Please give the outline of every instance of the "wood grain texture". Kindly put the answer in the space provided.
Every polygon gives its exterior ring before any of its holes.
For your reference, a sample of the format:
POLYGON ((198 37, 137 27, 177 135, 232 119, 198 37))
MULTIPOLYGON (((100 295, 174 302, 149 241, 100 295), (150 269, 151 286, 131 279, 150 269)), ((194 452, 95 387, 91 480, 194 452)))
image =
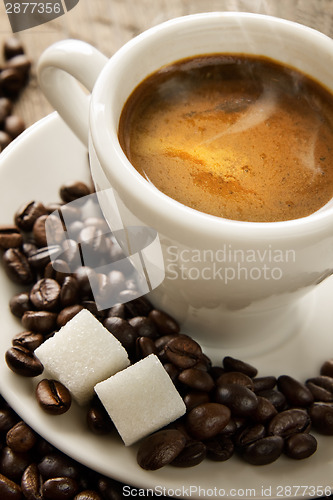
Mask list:
MULTIPOLYGON (((33 61, 32 73, 29 85, 22 95, 17 105, 16 109, 25 119, 27 126, 49 113, 52 109, 38 87, 36 76, 36 63, 43 50, 48 46, 58 40, 69 38, 77 38, 91 43, 109 57, 126 42, 144 30, 159 23, 177 16, 201 12, 214 11, 243 11, 268 14, 299 22, 319 30, 328 35, 333 37, 333 0, 81 0, 74 9, 63 16, 44 25, 21 32, 17 35, 23 42, 27 53, 33 61)), ((0 3, 0 41, 12 33, 5 10, 3 2, 0 3)))

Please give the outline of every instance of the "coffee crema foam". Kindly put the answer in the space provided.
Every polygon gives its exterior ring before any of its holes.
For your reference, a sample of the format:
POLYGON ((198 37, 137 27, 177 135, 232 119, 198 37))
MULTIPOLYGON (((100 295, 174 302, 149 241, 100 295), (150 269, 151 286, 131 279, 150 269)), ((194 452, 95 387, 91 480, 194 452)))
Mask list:
POLYGON ((324 206, 333 196, 333 95, 315 81, 295 70, 263 57, 215 54, 186 59, 161 69, 144 80, 134 91, 126 103, 121 116, 119 128, 119 139, 125 154, 138 172, 165 194, 183 204, 202 212, 225 218, 244 221, 267 222, 295 219, 309 215, 324 206))

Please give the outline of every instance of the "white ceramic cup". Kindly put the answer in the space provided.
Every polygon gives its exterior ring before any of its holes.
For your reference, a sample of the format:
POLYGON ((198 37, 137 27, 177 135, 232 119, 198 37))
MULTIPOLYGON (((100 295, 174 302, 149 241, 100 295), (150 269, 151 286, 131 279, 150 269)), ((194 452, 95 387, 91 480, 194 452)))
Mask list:
MULTIPOLYGON (((92 176, 98 191, 113 187, 118 204, 118 215, 125 227, 142 225, 154 228, 158 231, 164 257, 165 279, 149 296, 153 304, 174 316, 181 324, 184 332, 188 332, 208 348, 232 350, 239 353, 263 352, 274 347, 300 328, 311 308, 314 287, 332 273, 333 255, 333 201, 309 217, 283 222, 259 223, 228 220, 196 211, 166 196, 143 178, 130 163, 121 148, 118 139, 118 122, 125 102, 136 86, 148 75, 163 66, 186 57, 219 52, 263 55, 298 69, 315 78, 333 92, 333 40, 310 28, 283 19, 248 13, 217 12, 199 14, 171 20, 150 29, 127 43, 109 60, 88 44, 73 40, 59 42, 46 50, 39 61, 38 72, 40 84, 46 96, 70 127, 89 148, 92 176), (87 87, 91 93, 88 97, 75 80, 87 87)), ((119 219, 110 208, 111 202, 107 196, 101 196, 100 203, 112 230, 118 229, 119 219)))

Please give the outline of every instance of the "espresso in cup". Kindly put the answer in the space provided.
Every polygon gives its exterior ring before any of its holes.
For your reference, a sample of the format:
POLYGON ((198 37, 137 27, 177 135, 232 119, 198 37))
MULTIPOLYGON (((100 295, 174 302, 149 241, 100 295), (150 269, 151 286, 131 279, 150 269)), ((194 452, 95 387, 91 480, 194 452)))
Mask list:
POLYGON ((210 54, 181 60, 154 73, 137 86, 127 101, 121 115, 119 127, 119 140, 126 155, 138 172, 165 194, 187 206, 208 214, 235 220, 259 222, 270 222, 295 219, 307 216, 324 206, 333 197, 333 96, 326 88, 301 72, 264 57, 226 54, 210 54))

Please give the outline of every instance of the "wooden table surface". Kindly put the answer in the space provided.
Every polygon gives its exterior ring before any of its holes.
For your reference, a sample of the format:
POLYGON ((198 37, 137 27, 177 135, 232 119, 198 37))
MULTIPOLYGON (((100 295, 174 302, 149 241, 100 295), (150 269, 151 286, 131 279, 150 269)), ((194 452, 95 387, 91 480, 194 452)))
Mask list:
MULTIPOLYGON (((23 93, 16 107, 17 113, 21 115, 28 126, 49 113, 52 109, 38 87, 36 76, 36 63, 43 50, 55 41, 68 38, 77 38, 90 42, 109 57, 127 41, 147 28, 174 17, 194 13, 212 11, 243 11, 268 14, 299 22, 319 30, 324 33, 333 37, 333 0, 80 0, 78 4, 69 12, 53 21, 40 26, 23 31, 17 34, 24 44, 27 53, 33 61, 30 83, 23 93)), ((3 1, 0 5, 0 41, 11 34, 11 29, 3 1)))

